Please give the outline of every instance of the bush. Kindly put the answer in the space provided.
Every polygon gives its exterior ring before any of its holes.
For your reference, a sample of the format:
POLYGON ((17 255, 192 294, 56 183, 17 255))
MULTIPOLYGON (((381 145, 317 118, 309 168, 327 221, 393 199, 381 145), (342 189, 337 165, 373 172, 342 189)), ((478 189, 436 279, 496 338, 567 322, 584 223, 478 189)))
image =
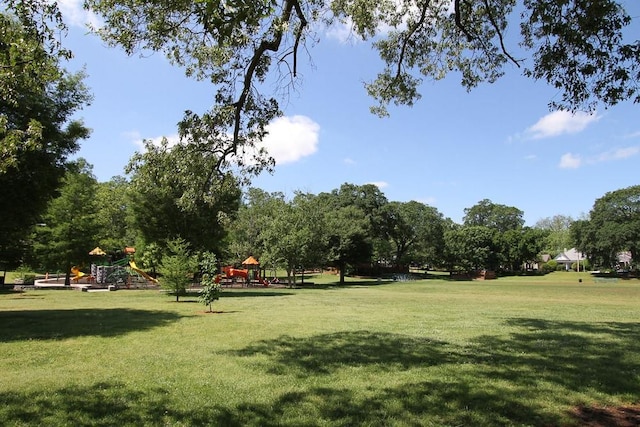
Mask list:
POLYGON ((552 272, 557 270, 559 264, 558 263, 556 260, 549 260, 549 261, 542 265, 542 268, 543 272, 547 273, 552 272))

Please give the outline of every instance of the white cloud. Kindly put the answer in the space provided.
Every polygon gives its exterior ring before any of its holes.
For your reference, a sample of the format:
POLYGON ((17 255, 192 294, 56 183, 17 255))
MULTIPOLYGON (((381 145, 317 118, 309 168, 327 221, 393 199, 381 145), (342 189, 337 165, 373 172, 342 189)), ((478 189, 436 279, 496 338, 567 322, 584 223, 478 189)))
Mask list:
POLYGON ((297 115, 288 117, 280 117, 276 119, 267 126, 268 134, 259 146, 266 149, 270 156, 274 158, 277 164, 293 163, 316 152, 319 141, 319 137, 320 125, 315 122, 306 116, 297 115))
POLYGON ((95 28, 99 28, 102 24, 100 19, 94 12, 85 10, 83 7, 83 0, 59 0, 58 3, 59 8, 67 25, 85 28, 89 25, 95 28))
POLYGON ((356 164, 356 161, 350 158, 345 158, 344 160, 343 158, 343 163, 348 165, 352 165, 356 164))
POLYGON ((579 168, 582 164, 582 160, 579 155, 575 155, 571 153, 565 153, 561 158, 559 165, 560 168, 565 169, 575 169, 579 168))
POLYGON ((583 131, 589 125, 599 120, 601 116, 591 113, 580 112, 572 113, 565 111, 555 111, 543 117, 536 123, 527 129, 525 133, 528 139, 540 139, 558 136, 564 134, 573 134, 583 131))
POLYGON ((627 159, 640 153, 640 146, 634 146, 630 147, 619 148, 602 153, 593 159, 590 163, 596 163, 627 159))
MULTIPOLYGON (((262 142, 257 144, 259 148, 265 148, 269 155, 273 157, 278 165, 295 162, 316 152, 319 140, 319 134, 320 126, 308 117, 302 116, 279 117, 267 126, 268 134, 262 142)), ((139 132, 134 130, 123 134, 140 150, 144 149, 144 139, 152 141, 154 145, 159 146, 165 137, 168 141, 169 148, 180 143, 180 137, 176 134, 165 136, 159 136, 151 138, 143 138, 139 132)), ((251 155, 245 155, 245 161, 251 162, 251 155)))
POLYGON ((626 137, 624 138, 636 138, 640 137, 640 131, 636 131, 638 132, 634 132, 624 136, 626 137))
POLYGON ((369 182, 366 184, 371 184, 381 189, 387 188, 389 185, 387 182, 383 181, 376 181, 374 182, 369 182))
POLYGON ((353 21, 349 18, 344 22, 337 22, 333 24, 326 29, 326 34, 327 38, 335 40, 342 44, 353 43, 361 39, 353 32, 353 21))

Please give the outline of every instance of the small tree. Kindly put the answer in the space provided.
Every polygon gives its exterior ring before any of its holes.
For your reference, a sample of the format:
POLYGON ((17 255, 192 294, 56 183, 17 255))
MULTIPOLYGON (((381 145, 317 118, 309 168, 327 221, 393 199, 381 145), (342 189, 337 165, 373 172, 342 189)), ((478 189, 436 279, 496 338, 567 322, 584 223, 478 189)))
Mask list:
POLYGON ((164 256, 161 264, 159 270, 162 276, 160 279, 160 285, 171 293, 175 293, 177 303, 179 300, 179 296, 186 294, 186 289, 191 281, 191 276, 197 267, 197 263, 194 257, 190 255, 189 246, 187 242, 181 238, 177 238, 167 242, 168 254, 164 256))
POLYGON ((202 289, 200 293, 199 300, 202 303, 209 306, 209 312, 212 312, 212 303, 219 299, 221 291, 220 284, 214 279, 217 271, 217 259, 214 253, 206 252, 201 255, 200 266, 202 274, 202 289))

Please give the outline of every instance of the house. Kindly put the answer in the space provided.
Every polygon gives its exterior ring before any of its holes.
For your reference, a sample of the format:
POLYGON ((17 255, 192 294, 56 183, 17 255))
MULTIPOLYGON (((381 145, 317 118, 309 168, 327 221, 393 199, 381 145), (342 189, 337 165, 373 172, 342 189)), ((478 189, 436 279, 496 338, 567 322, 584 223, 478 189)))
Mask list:
POLYGON ((586 259, 585 255, 574 248, 568 250, 566 249, 555 257, 554 259, 559 264, 564 266, 565 270, 571 270, 573 264, 577 262, 578 268, 586 259))

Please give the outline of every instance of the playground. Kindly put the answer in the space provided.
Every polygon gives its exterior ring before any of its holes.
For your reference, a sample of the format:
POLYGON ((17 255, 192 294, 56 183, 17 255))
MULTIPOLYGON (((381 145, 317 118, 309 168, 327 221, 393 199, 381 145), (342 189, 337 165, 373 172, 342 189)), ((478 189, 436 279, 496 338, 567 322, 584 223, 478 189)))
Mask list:
MULTIPOLYGON (((159 280, 137 265, 134 258, 135 248, 129 247, 124 249, 125 256, 115 261, 107 261, 107 254, 99 246, 88 252, 91 256, 96 257, 96 261, 85 271, 75 264, 70 270, 70 288, 88 292, 103 291, 113 291, 119 289, 155 289, 159 287, 159 280)), ((260 262, 252 256, 250 256, 241 263, 241 267, 227 266, 221 267, 221 271, 216 277, 216 281, 222 288, 273 287, 285 287, 278 278, 266 279, 261 276, 260 262)), ((46 289, 66 288, 66 274, 47 275, 37 278, 33 284, 35 288, 46 289)), ((194 281, 191 288, 198 288, 198 283, 194 281)))
MULTIPOLYGON (((82 271, 80 267, 75 265, 71 267, 70 272, 71 288, 83 291, 112 291, 118 289, 143 289, 158 287, 158 280, 137 266, 133 256, 136 248, 128 247, 124 250, 125 257, 114 261, 108 261, 107 254, 99 246, 88 252, 92 257, 96 257, 96 262, 92 262, 87 272, 82 271)), ((58 288, 66 286, 66 274, 51 275, 47 273, 44 278, 37 279, 34 283, 34 288, 58 288)))

